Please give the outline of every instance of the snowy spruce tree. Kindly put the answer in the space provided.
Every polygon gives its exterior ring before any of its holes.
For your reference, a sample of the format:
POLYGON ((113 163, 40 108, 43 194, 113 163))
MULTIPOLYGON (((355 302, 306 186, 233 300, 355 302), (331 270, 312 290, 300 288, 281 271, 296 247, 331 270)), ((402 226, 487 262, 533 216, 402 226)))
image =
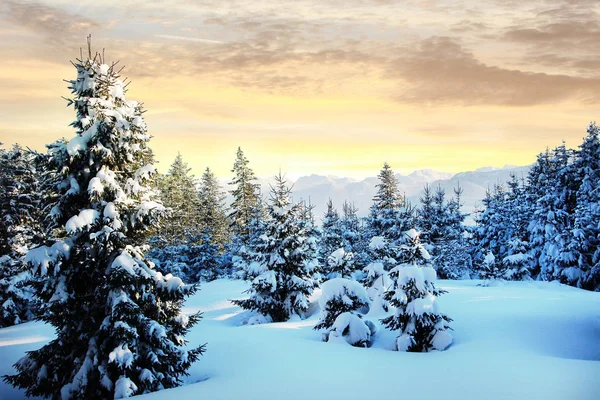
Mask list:
POLYGON ((396 177, 388 163, 384 163, 383 169, 379 173, 378 178, 377 191, 373 199, 373 201, 367 221, 366 234, 369 240, 373 237, 378 236, 385 237, 389 243, 395 246, 397 241, 402 240, 403 232, 409 229, 415 222, 415 211, 400 191, 396 177))
POLYGON ((529 237, 527 227, 531 218, 532 214, 531 208, 527 202, 524 184, 515 175, 511 175, 511 180, 507 182, 508 190, 504 200, 506 205, 503 209, 506 214, 504 218, 505 224, 503 241, 506 250, 506 254, 502 260, 504 273, 503 278, 510 280, 522 280, 531 279, 531 272, 533 268, 533 258, 530 251, 529 237))
POLYGON ((373 323, 363 318, 363 314, 369 311, 370 300, 364 287, 356 281, 342 278, 333 278, 323 283, 321 296, 319 300, 321 315, 319 322, 315 325, 314 330, 323 330, 323 341, 336 341, 339 337, 356 347, 366 347, 370 344, 372 336, 376 330, 373 323))
POLYGON ((328 268, 331 277, 347 278, 351 278, 355 270, 354 265, 354 254, 351 252, 346 252, 343 247, 341 247, 329 255, 328 260, 328 268))
POLYGON ((233 198, 228 216, 232 238, 231 246, 232 262, 235 274, 243 279, 252 279, 257 275, 251 265, 256 262, 256 246, 263 230, 263 209, 260 185, 253 171, 249 165, 249 161, 242 150, 238 148, 233 168, 234 178, 228 183, 232 188, 229 192, 233 198))
POLYGON ((587 135, 580 146, 573 168, 579 176, 577 178, 581 183, 576 195, 576 206, 574 212, 574 224, 569 246, 577 255, 577 277, 571 281, 578 287, 590 290, 600 291, 600 164, 600 130, 594 122, 587 128, 587 135))
POLYGON ((545 241, 545 219, 549 211, 546 207, 550 206, 545 201, 541 201, 542 196, 551 189, 550 152, 548 148, 546 151, 538 154, 535 162, 530 169, 526 178, 525 193, 525 198, 526 206, 530 208, 531 215, 528 220, 527 229, 527 235, 529 239, 530 250, 529 253, 532 259, 532 276, 543 281, 543 274, 541 274, 541 265, 544 263, 542 255, 545 241))
POLYGON ((40 279, 36 292, 42 301, 40 320, 55 326, 57 337, 38 350, 31 351, 14 365, 18 373, 4 378, 9 384, 26 389, 27 395, 68 399, 121 398, 178 386, 190 365, 203 352, 203 347, 185 349, 185 333, 197 322, 199 315, 185 316, 180 309, 183 301, 195 288, 170 275, 164 276, 153 269, 153 265, 144 258, 140 244, 148 227, 156 223, 164 210, 149 184, 155 172, 141 104, 125 98, 126 87, 114 65, 106 65, 101 55, 92 56, 90 51, 89 59, 76 61, 77 78, 70 81, 76 118, 73 124, 77 134, 68 142, 50 147, 49 164, 59 177, 54 189, 60 196, 52 209, 52 215, 61 237, 29 251, 25 260, 40 279))
POLYGON ((322 279, 321 270, 318 259, 320 231, 316 225, 314 214, 314 208, 316 207, 309 202, 308 203, 304 201, 300 205, 300 216, 299 220, 300 228, 305 238, 304 248, 305 262, 305 268, 312 278, 315 285, 319 285, 322 279))
POLYGON ((231 222, 232 234, 241 242, 240 245, 245 245, 248 241, 251 234, 250 226, 251 222, 256 216, 256 209, 260 200, 260 186, 253 171, 249 166, 249 162, 241 148, 238 148, 233 168, 234 177, 229 184, 233 188, 230 192, 233 198, 228 217, 231 222))
POLYGON ((447 279, 469 279, 472 268, 472 259, 468 249, 468 241, 465 235, 466 228, 463 224, 466 216, 461 210, 462 205, 461 196, 463 191, 459 184, 454 190, 454 198, 447 203, 446 212, 444 235, 442 240, 438 242, 434 249, 434 264, 439 277, 447 279))
POLYGON ((212 241, 218 244, 223 250, 230 239, 230 234, 228 212, 225 202, 226 195, 213 172, 207 167, 201 178, 198 192, 199 200, 199 225, 202 233, 206 235, 210 235, 212 241))
POLYGON ((399 238, 397 226, 400 219, 400 209, 405 202, 399 190, 397 180, 389 164, 386 162, 383 167, 378 176, 379 182, 376 186, 377 192, 373 199, 373 204, 371 207, 368 221, 369 237, 379 236, 384 237, 392 242, 399 238))
POLYGON ((249 290, 250 298, 242 300, 235 300, 234 303, 245 309, 254 311, 273 322, 285 322, 293 316, 303 317, 308 308, 308 296, 312 293, 314 285, 310 275, 311 271, 307 270, 307 242, 306 232, 299 221, 301 210, 301 203, 293 204, 290 197, 290 191, 283 176, 279 174, 275 179, 275 184, 272 188, 268 205, 268 212, 269 218, 266 224, 264 233, 261 238, 262 242, 257 248, 259 258, 258 262, 263 272, 254 279, 249 290))
POLYGON ((454 191, 455 197, 446 202, 445 192, 440 186, 433 192, 427 184, 420 199, 421 206, 417 213, 418 226, 423 229, 421 239, 431 244, 430 248, 438 276, 445 279, 458 279, 468 277, 471 264, 470 256, 466 250, 466 242, 463 235, 464 230, 463 223, 466 215, 461 212, 461 198, 462 190, 459 185, 454 191))
POLYGON ((580 181, 574 171, 573 162, 574 152, 566 148, 564 143, 552 151, 538 156, 538 160, 540 171, 537 177, 538 184, 534 189, 538 194, 535 204, 535 210, 528 226, 529 233, 533 247, 537 247, 533 254, 539 264, 539 280, 559 280, 563 283, 574 285, 579 280, 578 263, 578 255, 576 249, 572 247, 572 232, 575 222, 575 211, 577 204, 577 193, 580 185, 580 181))
POLYGON ((395 248, 389 244, 385 237, 379 236, 374 236, 369 243, 369 249, 371 262, 363 268, 364 275, 360 282, 367 288, 368 295, 373 303, 373 312, 388 311, 389 305, 383 296, 392 283, 390 279, 389 272, 394 265, 396 265, 396 260, 392 257, 395 252, 395 248))
POLYGON ((163 219, 158 232, 160 239, 157 244, 176 245, 186 244, 190 242, 190 237, 198 234, 199 216, 199 199, 197 189, 197 181, 194 176, 190 173, 191 170, 183 160, 182 154, 178 153, 168 172, 160 178, 159 185, 162 204, 167 208, 169 212, 163 219))
POLYGON ((200 234, 190 237, 190 242, 186 244, 166 246, 162 248, 154 247, 148 252, 147 257, 155 263, 156 269, 165 275, 170 274, 174 275, 189 283, 194 283, 210 281, 217 279, 223 273, 222 266, 222 258, 219 245, 213 242, 211 236, 207 234, 204 235, 200 234))
POLYGON ((268 218, 265 214, 265 205, 263 200, 259 197, 257 203, 253 209, 250 218, 248 228, 248 237, 245 244, 234 249, 233 263, 236 276, 242 279, 251 281, 263 272, 263 266, 260 262, 260 254, 259 249, 263 242, 262 238, 265 232, 265 228, 268 218))
POLYGON ((322 266, 322 271, 323 279, 329 279, 331 273, 328 260, 331 254, 343 245, 343 233, 340 218, 338 212, 335 208, 331 199, 329 199, 327 205, 327 209, 323 217, 322 221, 320 242, 319 249, 319 265, 322 266))
POLYGON ((8 152, 0 147, 0 327, 8 326, 31 320, 33 316, 35 306, 33 289, 30 284, 31 277, 25 265, 24 260, 26 253, 33 245, 40 243, 42 236, 41 217, 40 210, 42 197, 39 193, 38 175, 35 167, 34 156, 15 144, 8 152))
POLYGON ((493 191, 487 190, 486 196, 483 200, 484 209, 476 217, 476 223, 471 240, 472 246, 473 268, 480 279, 489 280, 504 279, 505 270, 501 261, 508 255, 507 247, 504 240, 507 227, 506 197, 503 185, 495 185, 493 191))
POLYGON ((356 252, 361 250, 362 240, 362 230, 361 221, 358 215, 358 209, 354 204, 347 201, 344 201, 342 208, 342 213, 341 222, 343 245, 344 249, 349 252, 356 252))
POLYGON ((382 320, 386 327, 399 333, 396 342, 396 351, 425 352, 432 350, 444 350, 450 345, 452 338, 448 332, 450 319, 438 310, 437 297, 446 292, 435 288, 436 273, 429 263, 431 257, 420 241, 419 234, 416 230, 412 229, 405 233, 407 242, 399 248, 398 259, 402 259, 403 263, 395 267, 390 273, 393 280, 393 286, 385 295, 386 300, 396 308, 394 314, 382 320))

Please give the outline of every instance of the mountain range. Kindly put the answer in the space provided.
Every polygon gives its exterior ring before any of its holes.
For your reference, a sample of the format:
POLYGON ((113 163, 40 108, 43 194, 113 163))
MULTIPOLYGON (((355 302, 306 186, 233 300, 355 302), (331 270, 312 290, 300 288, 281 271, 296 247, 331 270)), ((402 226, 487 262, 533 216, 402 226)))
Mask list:
MULTIPOLYGON (((400 190, 411 204, 418 206, 420 197, 427 183, 433 190, 439 186, 445 190, 447 200, 454 195, 453 189, 459 185, 464 191, 462 197, 463 211, 470 214, 484 197, 487 189, 499 183, 506 183, 513 174, 520 178, 526 179, 530 166, 516 166, 508 165, 501 168, 486 167, 471 171, 454 174, 434 171, 430 169, 417 170, 407 175, 396 174, 400 190)), ((334 205, 341 214, 342 205, 346 199, 357 207, 359 216, 366 216, 372 203, 372 199, 376 192, 377 176, 370 177, 360 180, 344 177, 328 176, 312 174, 300 178, 293 182, 292 195, 295 201, 303 200, 311 202, 315 207, 314 213, 319 221, 325 212, 328 199, 332 199, 334 205)), ((259 179, 263 189, 263 193, 267 196, 272 178, 259 179)))

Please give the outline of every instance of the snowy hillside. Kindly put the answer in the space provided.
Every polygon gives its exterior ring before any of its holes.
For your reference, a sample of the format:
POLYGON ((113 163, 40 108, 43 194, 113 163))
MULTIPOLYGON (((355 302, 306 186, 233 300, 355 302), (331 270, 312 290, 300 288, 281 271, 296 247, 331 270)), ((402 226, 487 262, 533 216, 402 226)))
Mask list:
MULTIPOLYGON (((185 386, 139 397, 150 399, 299 399, 385 399, 408 398, 431 399, 596 399, 600 386, 600 294, 548 282, 512 282, 493 287, 477 287, 477 281, 440 281, 440 286, 450 292, 440 298, 441 307, 452 319, 454 342, 446 352, 406 353, 387 350, 396 335, 383 330, 378 333, 372 348, 356 348, 345 344, 321 342, 319 333, 312 329, 320 317, 317 303, 320 291, 313 294, 313 314, 308 320, 250 326, 242 325, 248 314, 230 303, 229 299, 239 298, 248 285, 241 281, 220 280, 202 285, 202 289, 185 304, 186 312, 204 311, 204 317, 188 336, 192 346, 208 342, 207 352, 192 367, 185 386)), ((11 365, 28 350, 37 349, 54 336, 52 328, 38 321, 0 329, 0 374, 12 373, 11 365)), ((4 400, 22 399, 23 393, 1 382, 0 398, 4 400)), ((376 322, 380 316, 369 316, 376 322)))

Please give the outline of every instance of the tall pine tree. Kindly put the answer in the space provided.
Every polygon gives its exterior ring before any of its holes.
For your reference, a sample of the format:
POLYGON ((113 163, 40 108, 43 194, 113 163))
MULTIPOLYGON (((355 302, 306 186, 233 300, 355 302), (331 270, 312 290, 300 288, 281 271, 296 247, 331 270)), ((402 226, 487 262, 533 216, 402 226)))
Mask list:
POLYGON ((234 177, 230 183, 233 188, 230 192, 233 197, 233 200, 230 207, 231 211, 229 214, 233 235, 241 241, 241 245, 245 245, 249 239, 251 232, 250 226, 252 219, 256 217, 255 210, 258 204, 260 197, 260 186, 253 171, 249 166, 249 161, 246 157, 241 148, 238 148, 233 168, 234 177))
POLYGON ((203 233, 209 235, 214 243, 218 244, 223 250, 230 239, 229 222, 227 208, 225 201, 226 196, 213 172, 207 167, 200 180, 198 195, 199 197, 199 224, 203 233))
POLYGON ((169 213, 163 220, 160 228, 159 235, 164 240, 160 240, 159 244, 175 245, 189 243, 190 238, 198 234, 199 214, 199 200, 197 190, 197 181, 194 176, 190 173, 191 170, 183 160, 182 154, 178 153, 168 172, 161 178, 159 184, 161 199, 164 206, 168 208, 169 213))
POLYGON ((331 199, 329 199, 327 205, 327 209, 323 217, 322 224, 318 260, 322 270, 322 275, 325 280, 330 278, 329 260, 329 256, 343 245, 343 234, 341 222, 338 212, 335 208, 331 199))
POLYGON ((90 50, 90 58, 76 61, 77 78, 69 82, 77 119, 72 123, 77 133, 69 142, 51 146, 48 165, 56 172, 54 191, 60 195, 51 215, 62 237, 29 251, 27 261, 36 275, 41 276, 37 289, 42 302, 41 319, 56 328, 57 337, 38 350, 30 352, 15 364, 18 374, 3 378, 10 384, 26 389, 27 395, 59 398, 121 398, 179 385, 191 363, 197 359, 204 348, 185 349, 184 334, 197 322, 199 315, 185 316, 180 309, 183 301, 196 288, 184 284, 179 278, 157 273, 143 255, 140 245, 149 226, 155 224, 164 210, 149 184, 155 172, 152 153, 148 146, 149 138, 140 103, 125 99, 126 86, 115 69, 115 64, 107 65, 99 54, 93 57, 90 50))

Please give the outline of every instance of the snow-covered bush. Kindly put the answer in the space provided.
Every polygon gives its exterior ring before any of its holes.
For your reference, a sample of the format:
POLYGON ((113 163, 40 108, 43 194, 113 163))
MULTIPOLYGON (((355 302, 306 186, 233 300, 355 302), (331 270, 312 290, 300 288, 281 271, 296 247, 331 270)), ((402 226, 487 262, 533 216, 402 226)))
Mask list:
POLYGON ((385 293, 385 299, 396 308, 394 314, 382 320, 388 329, 400 331, 395 344, 398 351, 424 352, 432 350, 443 350, 449 346, 452 339, 448 332, 451 319, 439 311, 436 297, 446 292, 435 288, 436 273, 434 269, 427 264, 430 257, 420 242, 418 233, 413 230, 406 232, 408 243, 402 246, 398 258, 406 260, 411 264, 401 264, 392 269, 390 275, 394 281, 392 289, 385 293))
POLYGON ((319 303, 321 310, 321 315, 319 323, 313 328, 316 330, 325 330, 323 337, 324 341, 328 341, 335 337, 344 337, 348 342, 354 346, 365 347, 370 343, 372 330, 374 330, 374 326, 369 322, 362 319, 362 314, 368 312, 370 304, 370 300, 364 287, 358 282, 342 278, 335 278, 322 283, 322 294, 319 299, 319 303))
POLYGON ((362 315, 349 312, 346 312, 339 315, 336 319, 331 329, 328 333, 327 338, 327 342, 336 342, 343 340, 353 346, 358 347, 369 347, 372 341, 372 337, 376 332, 376 326, 370 321, 363 319, 362 315))

